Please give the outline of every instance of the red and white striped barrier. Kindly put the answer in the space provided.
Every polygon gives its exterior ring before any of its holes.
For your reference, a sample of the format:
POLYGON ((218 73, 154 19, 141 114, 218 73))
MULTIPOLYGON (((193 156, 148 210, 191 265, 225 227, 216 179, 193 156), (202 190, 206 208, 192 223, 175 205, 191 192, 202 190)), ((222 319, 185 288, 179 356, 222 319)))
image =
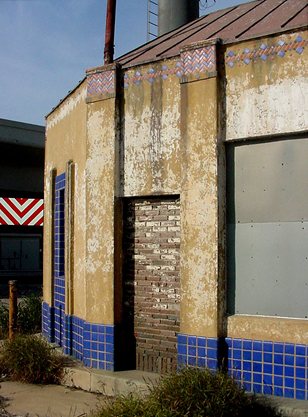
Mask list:
POLYGON ((43 199, 21 198, 0 198, 0 225, 40 226, 44 225, 43 224, 43 215, 44 203, 43 199))

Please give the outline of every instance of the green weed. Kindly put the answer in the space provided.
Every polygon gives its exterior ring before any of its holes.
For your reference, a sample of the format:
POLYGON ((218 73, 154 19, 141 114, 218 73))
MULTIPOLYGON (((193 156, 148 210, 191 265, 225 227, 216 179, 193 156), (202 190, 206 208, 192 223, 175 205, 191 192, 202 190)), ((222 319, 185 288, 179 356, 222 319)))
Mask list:
POLYGON ((40 384, 59 383, 62 377, 65 363, 65 358, 54 351, 45 340, 40 337, 32 335, 19 335, 11 341, 5 341, 0 351, 0 373, 6 375, 10 379, 30 383, 40 384))
POLYGON ((272 406, 262 398, 247 394, 234 380, 223 373, 214 373, 207 370, 203 370, 194 368, 186 368, 177 373, 171 374, 164 377, 158 386, 150 388, 150 393, 147 397, 143 398, 132 395, 116 397, 113 401, 107 403, 94 417, 131 417, 135 416, 154 417, 255 417, 277 417, 282 415, 272 406))

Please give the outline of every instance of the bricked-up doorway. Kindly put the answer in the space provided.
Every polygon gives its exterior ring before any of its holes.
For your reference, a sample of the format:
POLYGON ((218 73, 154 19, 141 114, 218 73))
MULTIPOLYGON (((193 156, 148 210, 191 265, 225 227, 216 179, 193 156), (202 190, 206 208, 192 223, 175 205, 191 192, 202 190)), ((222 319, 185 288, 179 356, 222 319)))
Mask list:
POLYGON ((180 329, 180 202, 179 197, 164 197, 147 199, 134 199, 126 202, 124 213, 124 258, 123 303, 123 324, 126 329, 128 345, 131 349, 134 344, 135 366, 139 370, 162 373, 176 369, 177 357, 177 333, 180 329), (134 343, 130 343, 133 338, 134 343))

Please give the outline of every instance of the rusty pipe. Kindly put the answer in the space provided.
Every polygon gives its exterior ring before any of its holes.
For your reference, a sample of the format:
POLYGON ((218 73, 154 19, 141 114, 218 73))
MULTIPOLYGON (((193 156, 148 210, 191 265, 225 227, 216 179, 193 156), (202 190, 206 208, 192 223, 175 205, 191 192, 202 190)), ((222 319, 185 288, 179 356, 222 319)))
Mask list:
POLYGON ((9 283, 9 340, 13 339, 15 335, 17 326, 17 281, 15 280, 10 280, 9 283))
POLYGON ((116 4, 116 0, 108 0, 107 5, 106 23, 105 36, 104 60, 104 65, 109 64, 113 62, 114 54, 114 44, 115 24, 116 4))

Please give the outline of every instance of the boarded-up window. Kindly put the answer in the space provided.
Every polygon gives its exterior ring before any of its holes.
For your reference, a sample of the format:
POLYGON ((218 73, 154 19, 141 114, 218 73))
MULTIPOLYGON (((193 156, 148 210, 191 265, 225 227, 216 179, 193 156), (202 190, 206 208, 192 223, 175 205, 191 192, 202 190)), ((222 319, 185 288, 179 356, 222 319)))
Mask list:
POLYGON ((296 139, 229 145, 228 152, 227 185, 228 189, 228 266, 229 300, 228 305, 229 313, 294 317, 302 318, 307 317, 308 309, 308 139, 296 139))

